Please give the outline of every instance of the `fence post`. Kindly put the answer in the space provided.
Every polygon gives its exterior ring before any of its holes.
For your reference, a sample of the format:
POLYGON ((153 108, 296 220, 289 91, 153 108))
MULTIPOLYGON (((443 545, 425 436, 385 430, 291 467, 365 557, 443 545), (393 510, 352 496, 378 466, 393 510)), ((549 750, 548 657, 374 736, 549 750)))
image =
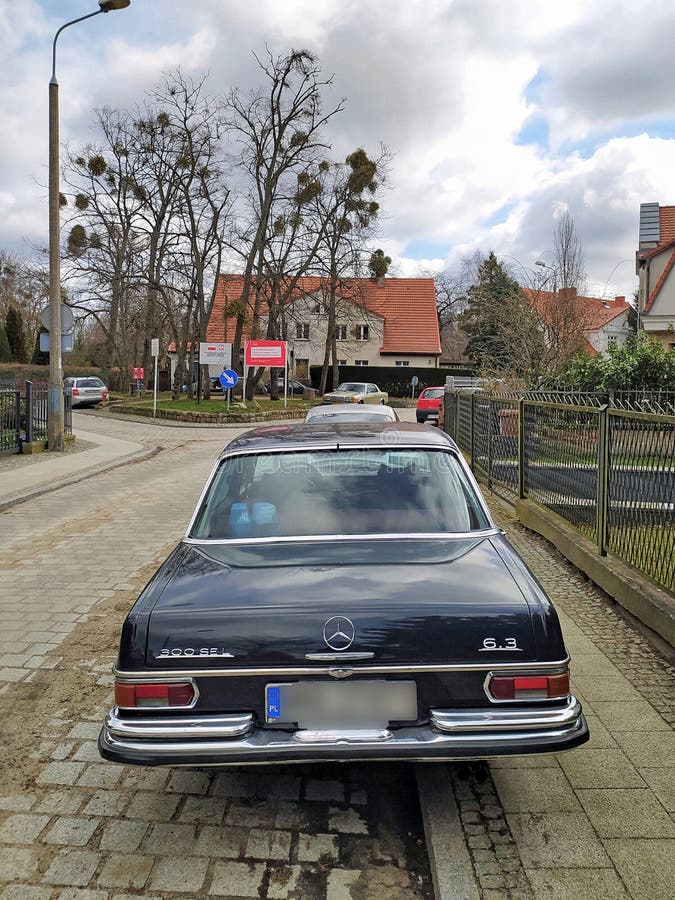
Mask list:
POLYGON ((493 409, 493 402, 491 398, 488 399, 487 420, 487 481, 488 489, 492 490, 492 437, 493 429, 492 425, 493 409))
POLYGON ((608 405, 606 404, 599 408, 598 423, 598 462, 596 500, 596 527, 597 541, 600 555, 606 556, 608 516, 608 497, 609 463, 608 405))
POLYGON ((470 441, 469 445, 470 449, 470 469, 475 472, 474 459, 474 452, 475 448, 474 443, 475 419, 475 397, 474 393, 470 393, 470 441))
POLYGON ((26 435, 26 442, 30 444, 33 440, 33 382, 29 380, 25 382, 26 389, 25 400, 26 428, 25 429, 26 435))
POLYGON ((518 459, 518 498, 522 500, 526 498, 525 474, 526 470, 525 455, 525 400, 521 398, 518 402, 518 445, 517 449, 518 459))
POLYGON ((21 452, 21 394, 20 390, 17 390, 15 396, 15 417, 16 441, 17 452, 21 452))

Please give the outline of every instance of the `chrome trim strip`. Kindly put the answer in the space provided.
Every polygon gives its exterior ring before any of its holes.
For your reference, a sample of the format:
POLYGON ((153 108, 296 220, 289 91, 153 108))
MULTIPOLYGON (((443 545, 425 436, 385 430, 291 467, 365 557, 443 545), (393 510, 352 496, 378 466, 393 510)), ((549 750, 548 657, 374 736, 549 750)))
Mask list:
POLYGON ((235 738, 247 734, 253 726, 253 714, 245 714, 210 716, 163 718, 144 718, 122 719, 118 714, 120 708, 116 707, 107 715, 105 727, 112 736, 128 739, 168 739, 235 738))
POLYGON ((520 709, 430 710, 431 722, 434 727, 443 732, 449 733, 511 729, 533 730, 547 728, 559 728, 571 725, 578 719, 581 713, 581 705, 575 697, 570 696, 564 707, 555 709, 529 709, 525 711, 520 709))
POLYGON ((277 536, 252 538, 224 539, 191 538, 186 535, 182 539, 182 543, 193 546, 254 546, 264 544, 317 543, 333 543, 337 541, 392 540, 481 540, 501 533, 497 526, 469 532, 452 532, 406 533, 402 532, 370 534, 340 534, 318 535, 277 536))
POLYGON ((367 652, 350 652, 346 651, 341 653, 337 652, 332 653, 328 652, 309 653, 305 654, 305 659, 317 661, 353 661, 369 659, 373 658, 375 654, 371 651, 367 652))
MULTIPOLYGON (((553 674, 560 674, 568 669, 570 659, 568 657, 559 661, 526 663, 522 662, 451 663, 407 665, 391 665, 351 666, 354 675, 382 674, 399 674, 479 671, 484 672, 498 671, 537 672, 544 670, 553 674)), ((221 677, 268 676, 276 679, 287 676, 318 675, 329 675, 332 667, 314 666, 259 667, 220 669, 154 670, 136 671, 125 671, 113 667, 113 674, 120 679, 130 680, 165 679, 171 677, 221 677)))
MULTIPOLYGON (((134 710, 145 709, 174 710, 185 710, 192 709, 196 704, 200 695, 199 687, 193 677, 187 675, 183 677, 174 676, 169 674, 166 678, 161 679, 162 683, 190 683, 193 690, 193 698, 191 704, 180 706, 158 706, 146 707, 142 706, 126 707, 121 706, 117 708, 134 710)), ((137 677, 125 678, 123 683, 145 683, 156 680, 153 678, 148 678, 139 674, 137 677)))

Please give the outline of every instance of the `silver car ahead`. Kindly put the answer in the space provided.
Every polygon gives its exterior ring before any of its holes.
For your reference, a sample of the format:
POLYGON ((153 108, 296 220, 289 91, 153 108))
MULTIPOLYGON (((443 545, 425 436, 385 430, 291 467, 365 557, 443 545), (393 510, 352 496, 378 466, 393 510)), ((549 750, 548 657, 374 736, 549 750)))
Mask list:
POLYGON ((65 387, 70 389, 72 394, 72 406, 77 407, 92 406, 107 402, 109 394, 109 389, 100 378, 91 376, 83 377, 74 377, 70 376, 64 380, 65 387))
POLYGON ((378 423, 395 422, 400 420, 393 407, 382 405, 377 406, 351 405, 341 406, 337 405, 322 405, 311 408, 305 419, 306 424, 325 424, 330 423, 334 424, 351 423, 378 423))

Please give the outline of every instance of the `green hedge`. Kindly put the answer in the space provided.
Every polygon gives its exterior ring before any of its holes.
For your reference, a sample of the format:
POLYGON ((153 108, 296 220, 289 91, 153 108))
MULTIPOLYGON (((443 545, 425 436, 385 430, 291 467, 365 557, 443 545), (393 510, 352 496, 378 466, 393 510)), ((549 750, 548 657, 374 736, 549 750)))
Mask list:
MULTIPOLYGON (((391 397, 410 397, 412 392, 411 380, 414 375, 418 376, 419 382, 415 390, 416 395, 424 388, 444 385, 447 376, 472 376, 477 373, 470 367, 424 367, 408 366, 404 367, 390 366, 339 366, 339 381, 370 382, 377 384, 380 389, 387 392, 391 397)), ((322 366, 310 366, 310 376, 313 388, 318 389, 322 370, 322 366)), ((332 369, 328 378, 328 389, 331 389, 332 369)))
MULTIPOLYGON (((0 364, 0 383, 14 383, 20 380, 29 380, 37 382, 47 382, 49 378, 49 366, 15 363, 0 364)), ((93 376, 102 377, 102 369, 98 367, 72 366, 65 364, 64 369, 64 376, 93 376)))

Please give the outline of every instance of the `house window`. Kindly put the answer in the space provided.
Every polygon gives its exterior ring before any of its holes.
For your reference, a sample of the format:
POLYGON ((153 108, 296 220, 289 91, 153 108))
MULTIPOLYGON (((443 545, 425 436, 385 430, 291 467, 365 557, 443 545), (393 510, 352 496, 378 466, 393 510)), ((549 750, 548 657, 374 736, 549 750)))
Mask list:
POLYGON ((409 366, 409 361, 407 360, 396 360, 395 362, 395 366, 409 366))
POLYGON ((296 340, 309 340, 309 323, 296 323, 296 340))
POLYGON ((317 302, 313 305, 312 312, 318 314, 326 314, 328 311, 328 305, 325 303, 317 302))
POLYGON ((369 325, 357 325, 356 328, 356 339, 360 341, 369 341, 369 325))
POLYGON ((357 359, 353 362, 355 366, 368 366, 368 363, 369 364, 367 359, 357 359))
POLYGON ((347 364, 347 360, 345 359, 338 359, 338 366, 346 366, 347 364))
POLYGON ((347 341, 347 324, 337 324, 336 327, 336 340, 341 341, 347 341))

